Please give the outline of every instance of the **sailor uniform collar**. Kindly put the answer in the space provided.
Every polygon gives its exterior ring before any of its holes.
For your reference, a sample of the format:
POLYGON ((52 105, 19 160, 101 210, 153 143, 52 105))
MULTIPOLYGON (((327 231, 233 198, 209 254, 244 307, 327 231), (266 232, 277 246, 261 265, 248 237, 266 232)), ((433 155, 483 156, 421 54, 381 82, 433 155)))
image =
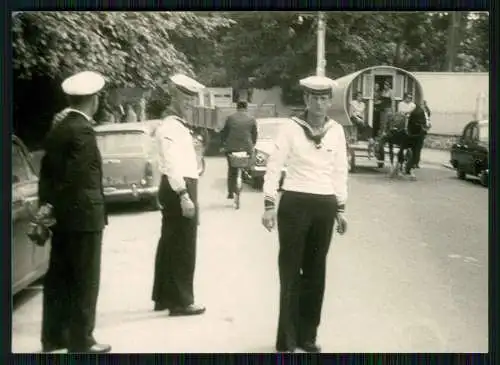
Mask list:
POLYGON ((307 111, 299 117, 292 117, 291 119, 295 122, 300 126, 301 126, 308 140, 312 141, 317 149, 322 149, 322 140, 328 131, 333 125, 333 121, 327 117, 325 118, 325 122, 319 131, 313 130, 311 126, 306 122, 307 116, 307 111))

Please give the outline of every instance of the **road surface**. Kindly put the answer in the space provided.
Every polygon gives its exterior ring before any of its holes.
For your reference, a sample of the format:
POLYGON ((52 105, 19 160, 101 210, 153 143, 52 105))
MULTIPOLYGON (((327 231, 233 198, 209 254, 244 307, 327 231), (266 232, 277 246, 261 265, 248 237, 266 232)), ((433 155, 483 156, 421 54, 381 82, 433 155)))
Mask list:
MULTIPOLYGON (((349 231, 344 237, 335 237, 328 258, 327 286, 318 341, 326 352, 486 352, 488 348, 488 191, 473 181, 459 181, 451 170, 423 157, 424 163, 415 182, 388 179, 382 171, 363 169, 350 176, 348 209, 349 231)), ((118 207, 112 214, 104 236, 102 277, 96 334, 97 340, 112 344, 113 352, 128 353, 215 352, 273 352, 278 311, 277 234, 265 231, 259 224, 263 207, 262 194, 245 186, 241 211, 235 211, 225 197, 225 159, 207 158, 207 170, 200 183, 201 215, 195 288, 196 300, 207 306, 206 315, 188 318, 173 317, 152 311, 151 292, 154 256, 160 229, 160 212, 142 212, 138 206, 118 207)), ((16 297, 13 318, 13 352, 34 352, 40 349, 41 288, 36 285, 16 297)))

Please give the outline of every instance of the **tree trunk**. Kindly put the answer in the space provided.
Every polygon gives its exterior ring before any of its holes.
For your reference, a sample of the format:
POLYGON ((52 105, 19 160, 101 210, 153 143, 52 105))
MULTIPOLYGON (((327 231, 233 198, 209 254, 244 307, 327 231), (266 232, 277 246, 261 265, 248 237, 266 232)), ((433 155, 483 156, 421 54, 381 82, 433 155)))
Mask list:
POLYGON ((401 40, 399 40, 397 44, 393 61, 394 66, 399 67, 401 63, 401 56, 403 41, 401 40))
POLYGON ((456 60, 458 49, 458 38, 460 27, 460 12, 450 12, 449 15, 448 41, 447 43, 445 71, 449 72, 453 72, 455 67, 456 60))

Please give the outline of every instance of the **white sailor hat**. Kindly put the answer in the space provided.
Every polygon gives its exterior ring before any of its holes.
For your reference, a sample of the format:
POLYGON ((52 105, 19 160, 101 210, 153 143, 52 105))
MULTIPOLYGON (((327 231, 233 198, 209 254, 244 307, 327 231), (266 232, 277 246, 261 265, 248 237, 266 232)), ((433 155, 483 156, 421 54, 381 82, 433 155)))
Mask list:
POLYGON ((333 90, 336 85, 335 81, 327 77, 321 76, 310 76, 299 81, 299 82, 306 92, 316 94, 332 94, 333 90))
POLYGON ((64 80, 61 86, 65 94, 73 96, 87 96, 95 94, 99 92, 103 88, 105 84, 105 80, 103 76, 97 72, 91 71, 83 71, 71 76, 64 80))
POLYGON ((186 94, 192 96, 196 95, 206 87, 194 79, 182 74, 176 74, 170 77, 171 82, 181 91, 186 94))

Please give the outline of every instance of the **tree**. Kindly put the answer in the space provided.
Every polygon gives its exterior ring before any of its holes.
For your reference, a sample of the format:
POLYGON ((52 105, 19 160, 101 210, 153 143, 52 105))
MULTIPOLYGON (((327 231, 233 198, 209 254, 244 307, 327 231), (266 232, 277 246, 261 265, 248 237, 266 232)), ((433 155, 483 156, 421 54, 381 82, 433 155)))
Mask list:
POLYGON ((189 61, 188 56, 177 48, 176 42, 194 42, 207 39, 219 27, 227 26, 231 23, 219 15, 201 16, 185 12, 28 12, 16 16, 13 20, 14 69, 19 78, 30 78, 35 74, 48 76, 55 79, 60 79, 78 70, 84 69, 92 69, 102 72, 113 86, 129 86, 148 87, 154 85, 159 79, 163 79, 176 70, 193 76, 193 66, 189 61))
POLYGON ((135 87, 148 88, 164 82, 172 72, 182 72, 194 76, 195 68, 190 59, 183 51, 182 43, 205 43, 219 27, 229 26, 231 22, 218 14, 198 14, 187 12, 24 12, 13 17, 13 64, 14 70, 15 132, 36 144, 47 129, 54 113, 65 104, 60 91, 60 82, 72 73, 85 69, 89 69, 101 72, 107 79, 108 88, 125 87, 135 87))

